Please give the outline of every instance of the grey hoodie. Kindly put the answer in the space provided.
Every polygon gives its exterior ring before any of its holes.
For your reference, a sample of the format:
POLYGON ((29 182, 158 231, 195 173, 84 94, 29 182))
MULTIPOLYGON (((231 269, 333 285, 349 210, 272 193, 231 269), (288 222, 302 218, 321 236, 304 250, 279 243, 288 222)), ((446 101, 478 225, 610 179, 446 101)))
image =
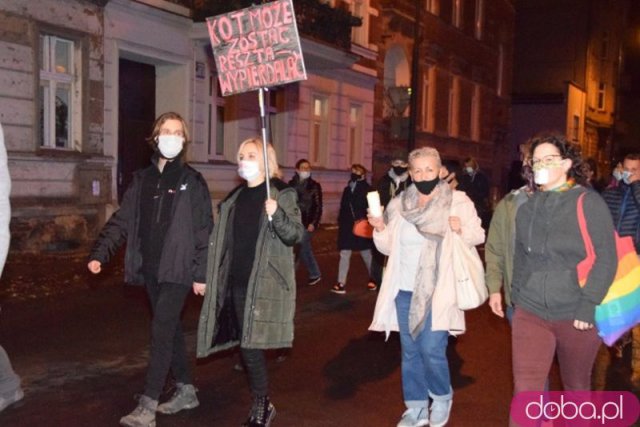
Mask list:
POLYGON ((595 306, 602 301, 615 275, 617 262, 613 223, 607 206, 599 194, 577 186, 565 192, 537 192, 518 210, 516 221, 516 240, 512 289, 512 301, 516 307, 521 307, 546 320, 579 320, 594 324, 595 306), (594 246, 596 259, 584 288, 578 285, 576 265, 587 256, 577 218, 577 200, 579 195, 587 190, 583 204, 588 230, 594 246))

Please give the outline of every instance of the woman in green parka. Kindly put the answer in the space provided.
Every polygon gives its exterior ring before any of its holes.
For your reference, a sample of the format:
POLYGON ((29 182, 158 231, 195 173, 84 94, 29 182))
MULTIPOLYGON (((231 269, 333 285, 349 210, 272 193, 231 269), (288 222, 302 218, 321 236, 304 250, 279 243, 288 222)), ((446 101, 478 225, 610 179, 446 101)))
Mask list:
POLYGON ((220 205, 218 220, 210 237, 207 265, 207 285, 194 285, 193 292, 205 296, 198 327, 197 356, 201 358, 216 352, 239 345, 254 399, 249 416, 244 425, 252 427, 269 426, 275 415, 275 409, 268 396, 268 379, 264 350, 292 346, 296 287, 295 280, 293 246, 301 239, 304 232, 295 191, 281 180, 274 148, 268 144, 267 154, 269 169, 271 198, 267 200, 263 145, 259 139, 248 139, 240 145, 238 153, 238 173, 245 182, 230 193, 220 205))

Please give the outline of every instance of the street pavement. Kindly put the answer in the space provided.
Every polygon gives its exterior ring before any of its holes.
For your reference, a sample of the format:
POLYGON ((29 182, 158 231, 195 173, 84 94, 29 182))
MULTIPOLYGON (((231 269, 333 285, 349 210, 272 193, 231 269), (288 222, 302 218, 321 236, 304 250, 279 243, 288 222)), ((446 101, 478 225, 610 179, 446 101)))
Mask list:
MULTIPOLYGON (((0 339, 23 382, 26 398, 0 413, 0 426, 116 426, 120 417, 135 408, 134 396, 142 391, 148 350, 149 310, 143 289, 122 284, 122 256, 107 266, 99 276, 88 275, 83 253, 31 256, 11 254, 0 284, 0 339)), ((296 332, 293 350, 285 353, 269 352, 269 367, 272 399, 278 411, 273 425, 298 427, 345 426, 395 426, 404 409, 401 393, 399 340, 395 333, 385 342, 383 334, 367 332, 377 293, 366 289, 367 277, 361 258, 354 254, 345 296, 328 292, 337 275, 338 255, 335 247, 336 229, 330 228, 317 232, 314 245, 323 274, 322 283, 308 287, 304 268, 298 268, 296 332)), ((449 352, 454 390, 454 403, 449 426, 506 426, 512 389, 509 326, 485 306, 467 313, 467 333, 458 338, 451 338, 449 352)), ((251 400, 244 373, 233 369, 239 359, 235 350, 200 360, 195 359, 195 337, 201 299, 192 295, 187 302, 184 321, 188 349, 193 357, 193 370, 201 404, 198 408, 174 415, 158 415, 157 426, 237 426, 246 418, 251 400)), ((611 390, 629 389, 629 351, 620 359, 610 357, 604 349, 598 360, 596 384, 611 390)), ((557 369, 553 369, 551 388, 558 387, 557 369)))

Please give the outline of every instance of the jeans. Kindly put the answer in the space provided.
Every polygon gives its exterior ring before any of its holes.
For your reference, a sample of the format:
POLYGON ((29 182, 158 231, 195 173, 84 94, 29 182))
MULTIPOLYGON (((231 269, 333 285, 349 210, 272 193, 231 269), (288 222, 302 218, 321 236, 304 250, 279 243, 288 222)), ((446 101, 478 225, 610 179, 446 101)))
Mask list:
POLYGON ((0 398, 12 396, 20 387, 21 381, 18 375, 14 372, 7 354, 4 349, 0 345, 0 398))
POLYGON ((314 279, 320 277, 321 273, 313 252, 311 243, 311 239, 313 234, 307 230, 304 231, 303 237, 300 243, 300 247, 299 254, 300 259, 304 264, 307 269, 309 278, 314 279))
POLYGON ((449 365, 446 354, 448 339, 448 331, 431 331, 431 312, 427 317, 424 328, 414 341, 409 331, 409 314, 412 292, 404 291, 399 291, 395 301, 399 326, 402 357, 401 362, 402 386, 405 405, 409 408, 422 408, 426 407, 429 396, 435 401, 446 401, 451 399, 453 394, 450 381, 449 365))
POLYGON ((512 328, 512 347, 514 386, 514 394, 524 391, 541 391, 545 386, 554 355, 557 355, 563 385, 565 391, 586 390, 591 390, 591 374, 596 355, 601 343, 595 328, 585 331, 580 331, 573 327, 573 320, 557 320, 553 321, 545 320, 519 307, 515 310, 512 328))
POLYGON ((170 369, 177 383, 192 384, 192 382, 180 316, 187 296, 191 288, 181 284, 167 283, 158 283, 154 280, 146 279, 146 288, 152 309, 151 342, 150 353, 144 395, 154 400, 158 400, 166 381, 167 375, 170 369))
MULTIPOLYGON (((352 253, 352 250, 346 250, 342 249, 344 250, 340 250, 340 256, 338 276, 338 282, 346 285, 346 281, 350 265, 350 261, 352 253)), ((371 275, 371 268, 372 256, 370 248, 365 250, 361 250, 360 254, 366 266, 368 274, 371 275)))
MULTIPOLYGON (((268 374, 264 350, 241 347, 240 351, 248 377, 251 392, 256 396, 268 396, 268 374)), ((243 330, 245 305, 247 296, 247 289, 246 284, 231 283, 231 290, 238 329, 241 334, 243 330)))

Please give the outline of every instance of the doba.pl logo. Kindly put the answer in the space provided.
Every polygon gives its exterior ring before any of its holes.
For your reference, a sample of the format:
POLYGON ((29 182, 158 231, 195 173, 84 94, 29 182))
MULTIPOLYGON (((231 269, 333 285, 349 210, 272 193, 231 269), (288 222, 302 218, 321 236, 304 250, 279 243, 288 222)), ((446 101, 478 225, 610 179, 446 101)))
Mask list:
POLYGON ((534 427, 543 425, 581 427, 593 426, 624 427, 633 425, 638 419, 640 415, 640 403, 633 393, 625 391, 575 391, 571 392, 557 391, 547 392, 523 392, 516 395, 512 400, 510 413, 512 421, 521 427, 534 427))

